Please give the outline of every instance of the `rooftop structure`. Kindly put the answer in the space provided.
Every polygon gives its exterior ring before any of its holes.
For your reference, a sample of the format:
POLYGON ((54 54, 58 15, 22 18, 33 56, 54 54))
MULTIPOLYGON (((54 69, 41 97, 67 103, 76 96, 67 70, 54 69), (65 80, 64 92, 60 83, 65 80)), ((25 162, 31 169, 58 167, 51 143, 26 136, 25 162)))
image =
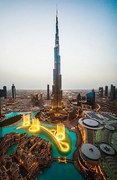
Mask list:
POLYGON ((89 119, 84 119, 83 122, 86 126, 95 127, 97 127, 99 124, 100 123, 95 120, 89 119))
POLYGON ((114 131, 115 129, 116 128, 110 125, 105 125, 105 128, 109 130, 114 131))
POLYGON ((2 155, 0 159, 0 179, 34 179, 34 177, 41 173, 42 169, 46 167, 50 167, 52 160, 52 145, 47 141, 46 140, 39 137, 33 136, 27 137, 26 134, 13 133, 9 133, 3 138, 1 144, 0 142, 0 147, 2 147, 2 149, 0 149, 0 154, 2 155), (18 143, 18 146, 15 151, 12 155, 12 156, 5 155, 10 146, 11 146, 18 143))
POLYGON ((92 160, 98 160, 101 156, 101 154, 99 150, 96 146, 92 145, 93 144, 85 143, 87 144, 83 144, 81 147, 81 153, 87 157, 88 158, 92 160))
POLYGON ((117 118, 113 116, 108 113, 104 112, 100 112, 90 111, 84 111, 84 115, 89 118, 103 121, 104 119, 104 121, 117 120, 117 118))
POLYGON ((80 118, 78 122, 78 124, 82 127, 83 127, 94 130, 99 129, 103 129, 103 127, 99 121, 94 119, 84 118, 80 118))
POLYGON ((110 144, 105 143, 101 143, 100 145, 100 149, 105 153, 109 155, 114 155, 115 153, 115 152, 114 148, 109 145, 110 144))

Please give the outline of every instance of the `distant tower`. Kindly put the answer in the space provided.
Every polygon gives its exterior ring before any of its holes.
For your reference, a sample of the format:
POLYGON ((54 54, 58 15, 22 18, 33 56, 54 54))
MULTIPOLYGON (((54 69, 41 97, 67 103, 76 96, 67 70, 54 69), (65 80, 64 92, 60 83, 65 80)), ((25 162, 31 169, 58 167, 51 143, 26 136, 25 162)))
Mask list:
POLYGON ((3 86, 3 89, 0 89, 0 97, 8 98, 7 97, 7 87, 5 86, 3 86))
POLYGON ((109 97, 108 96, 108 86, 105 86, 105 96, 109 97))
POLYGON ((78 93, 77 98, 77 105, 80 106, 81 105, 80 100, 81 102, 81 97, 80 93, 78 93))
POLYGON ((110 96, 110 100, 113 101, 115 98, 115 86, 114 86, 111 84, 110 96))
POLYGON ((47 100, 51 99, 50 98, 49 91, 49 84, 47 84, 47 100))
POLYGON ((93 110, 95 107, 95 92, 93 88, 92 92, 87 93, 87 104, 91 105, 93 110))
POLYGON ((92 109, 96 108, 95 107, 95 90, 93 88, 92 93, 93 93, 92 104, 92 109))
POLYGON ((58 21, 58 11, 56 11, 56 28, 55 41, 54 56, 54 62, 53 77, 52 95, 52 102, 51 100, 52 109, 58 110, 58 109, 62 108, 62 89, 61 91, 62 82, 61 84, 62 79, 60 71, 60 62, 59 47, 59 36, 58 21))
POLYGON ((103 97, 103 87, 99 87, 99 96, 102 97, 103 97))
POLYGON ((5 86, 3 86, 4 96, 5 100, 7 97, 7 87, 5 86))
POLYGON ((12 99, 16 99, 16 89, 13 83, 12 85, 12 99))
POLYGON ((117 99, 117 87, 115 90, 115 99, 117 99))

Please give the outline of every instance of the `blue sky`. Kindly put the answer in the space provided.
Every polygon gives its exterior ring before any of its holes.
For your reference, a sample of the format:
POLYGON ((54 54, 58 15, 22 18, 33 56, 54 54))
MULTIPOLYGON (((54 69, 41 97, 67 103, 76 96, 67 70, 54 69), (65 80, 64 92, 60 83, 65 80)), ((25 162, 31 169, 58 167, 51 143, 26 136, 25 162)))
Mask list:
POLYGON ((63 89, 70 89, 97 88, 100 86, 110 85, 111 83, 117 86, 117 1, 111 0, 61 0, 57 1, 53 0, 0 0, 0 89, 5 84, 9 89, 12 83, 15 83, 17 89, 46 89, 46 85, 48 84, 52 85, 53 70, 54 64, 54 49, 55 27, 55 20, 56 4, 58 5, 59 17, 60 54, 61 56, 61 68, 63 89))

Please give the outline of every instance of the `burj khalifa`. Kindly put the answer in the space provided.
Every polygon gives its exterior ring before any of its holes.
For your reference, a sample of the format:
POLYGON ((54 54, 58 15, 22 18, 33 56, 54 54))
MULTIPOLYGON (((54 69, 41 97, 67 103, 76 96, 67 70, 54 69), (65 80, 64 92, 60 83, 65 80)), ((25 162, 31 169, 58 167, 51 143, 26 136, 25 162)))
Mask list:
POLYGON ((59 47, 59 36, 58 21, 58 13, 56 10, 56 27, 55 40, 54 55, 54 62, 53 77, 52 95, 51 106, 52 104, 52 109, 57 110, 58 110, 62 108, 62 78, 60 70, 60 62, 59 47))

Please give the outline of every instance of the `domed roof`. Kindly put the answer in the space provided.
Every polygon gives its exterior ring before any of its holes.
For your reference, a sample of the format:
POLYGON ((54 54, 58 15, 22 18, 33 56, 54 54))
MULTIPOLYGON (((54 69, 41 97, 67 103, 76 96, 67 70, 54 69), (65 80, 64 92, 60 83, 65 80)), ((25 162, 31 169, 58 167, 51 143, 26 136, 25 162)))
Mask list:
POLYGON ((101 143, 100 145, 100 149, 105 153, 109 155, 114 155, 115 153, 115 151, 113 147, 106 143, 101 143))
POLYGON ((84 119, 83 122, 85 125, 92 127, 97 127, 99 124, 100 123, 95 120, 89 119, 84 119))
POLYGON ((81 152, 88 158, 94 160, 98 160, 101 156, 101 154, 98 148, 92 144, 88 143, 86 143, 82 145, 81 148, 81 152))
POLYGON ((114 131, 115 129, 116 128, 110 125, 105 125, 105 127, 106 129, 114 131))

